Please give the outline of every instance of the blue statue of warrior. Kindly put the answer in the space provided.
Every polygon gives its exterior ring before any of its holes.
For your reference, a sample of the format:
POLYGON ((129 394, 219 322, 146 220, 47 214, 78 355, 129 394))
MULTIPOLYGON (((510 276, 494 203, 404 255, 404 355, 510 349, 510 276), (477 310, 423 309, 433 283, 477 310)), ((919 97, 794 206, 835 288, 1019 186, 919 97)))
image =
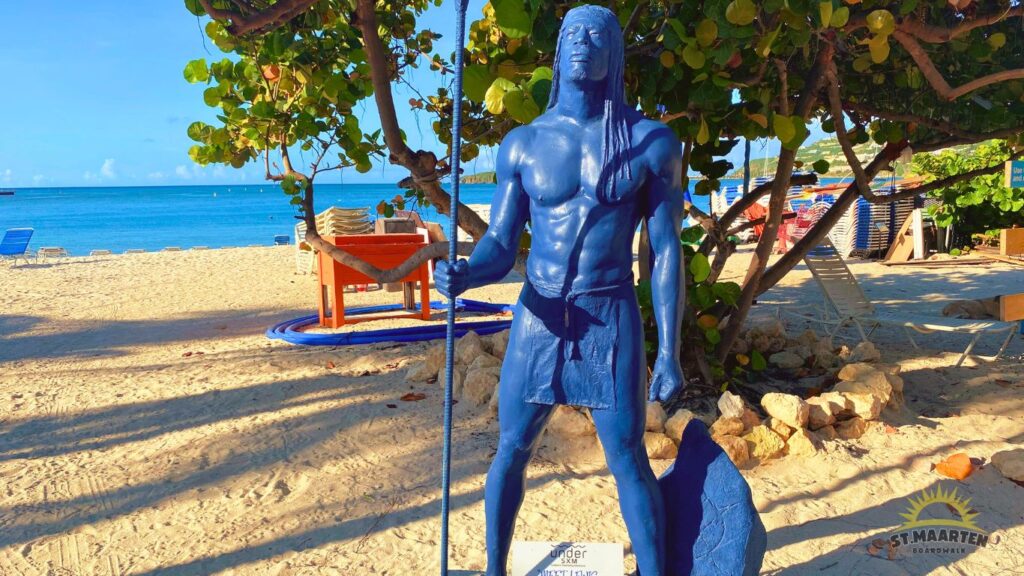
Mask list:
POLYGON ((683 211, 681 144, 667 125, 647 119, 624 103, 624 54, 622 33, 615 14, 605 8, 587 5, 568 11, 561 28, 555 56, 551 95, 546 112, 530 124, 512 130, 501 144, 496 163, 498 186, 493 200, 490 225, 468 262, 440 263, 435 273, 436 288, 451 299, 466 290, 501 280, 513 267, 521 235, 528 220, 532 236, 526 280, 516 307, 499 389, 500 444, 486 480, 485 500, 488 576, 504 576, 516 516, 524 497, 525 470, 556 404, 589 407, 619 492, 620 504, 641 575, 665 575, 665 515, 662 496, 644 447, 647 371, 642 323, 634 286, 632 240, 642 218, 647 224, 655 256, 651 286, 660 342, 648 398, 666 402, 684 386, 679 350, 684 295, 679 236, 683 211))

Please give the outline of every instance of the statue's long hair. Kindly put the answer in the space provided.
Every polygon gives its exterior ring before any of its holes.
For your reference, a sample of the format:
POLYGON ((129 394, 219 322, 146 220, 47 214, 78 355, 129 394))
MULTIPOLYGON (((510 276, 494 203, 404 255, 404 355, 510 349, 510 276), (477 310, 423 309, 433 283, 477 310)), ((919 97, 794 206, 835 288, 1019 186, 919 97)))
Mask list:
POLYGON ((624 78, 624 47, 621 28, 616 15, 605 7, 593 5, 582 5, 571 10, 566 14, 561 27, 554 60, 552 86, 547 109, 553 109, 558 101, 562 43, 569 25, 582 20, 598 20, 609 33, 610 50, 608 75, 605 82, 602 152, 602 169, 597 186, 597 196, 602 203, 614 204, 622 200, 617 191, 619 179, 631 180, 632 176, 629 162, 631 145, 630 130, 626 116, 624 78))

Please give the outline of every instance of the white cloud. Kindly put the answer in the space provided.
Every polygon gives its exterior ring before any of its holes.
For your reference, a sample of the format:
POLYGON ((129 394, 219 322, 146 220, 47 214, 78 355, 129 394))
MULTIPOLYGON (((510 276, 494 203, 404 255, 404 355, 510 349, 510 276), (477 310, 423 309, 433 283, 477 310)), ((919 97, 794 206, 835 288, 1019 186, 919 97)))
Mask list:
POLYGON ((111 158, 107 158, 103 163, 100 169, 100 173, 104 178, 113 179, 117 178, 115 171, 114 172, 115 159, 111 158))
POLYGON ((9 167, 2 172, 2 180, 6 183, 11 181, 13 174, 12 170, 9 167))
POLYGON ((192 178, 192 176, 188 169, 185 165, 178 165, 175 169, 175 173, 179 178, 187 180, 192 178))
POLYGON ((155 171, 157 172, 152 172, 147 175, 147 179, 148 178, 152 180, 162 180, 166 177, 164 173, 160 171, 155 171))
POLYGON ((91 181, 97 179, 97 177, 93 172, 89 171, 85 171, 82 176, 83 180, 87 181, 91 181))
POLYGON ((48 179, 46 176, 37 174, 32 177, 32 180, 33 184, 38 185, 44 182, 48 179))

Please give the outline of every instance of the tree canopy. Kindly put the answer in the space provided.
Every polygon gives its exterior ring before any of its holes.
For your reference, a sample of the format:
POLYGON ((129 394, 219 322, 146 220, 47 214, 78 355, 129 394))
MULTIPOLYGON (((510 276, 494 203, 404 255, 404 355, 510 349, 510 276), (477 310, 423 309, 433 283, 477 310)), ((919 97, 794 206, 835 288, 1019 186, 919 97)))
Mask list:
MULTIPOLYGON (((755 189, 725 214, 709 216, 691 207, 705 234, 693 252, 709 262, 701 301, 692 300, 691 321, 701 327, 715 363, 726 362, 753 299, 779 281, 823 237, 858 196, 880 203, 899 197, 874 194, 869 182, 901 156, 996 138, 1007 140, 1011 157, 1021 157, 1024 110, 1024 11, 1019 0, 699 0, 622 0, 607 4, 618 14, 625 40, 627 101, 670 126, 684 142, 684 162, 704 177, 695 185, 697 194, 709 194, 732 167, 723 157, 741 138, 777 138, 783 145, 773 183, 755 189), (767 267, 800 150, 814 121, 835 134, 856 177, 814 229, 775 265, 767 267), (769 193, 769 216, 739 294, 729 287, 715 290, 714 283, 735 247, 728 239, 737 215, 769 193), (871 140, 884 146, 867 164, 857 159, 852 146, 871 140), (702 315, 729 317, 722 330, 709 337, 710 321, 699 322, 702 315)), ((395 115, 391 84, 402 81, 404 69, 426 64, 442 73, 451 72, 451 56, 431 53, 439 31, 422 29, 417 19, 428 6, 427 0, 184 0, 193 13, 211 15, 206 34, 232 57, 218 62, 191 61, 185 70, 187 80, 210 83, 203 99, 221 110, 219 127, 194 124, 188 131, 198 142, 191 155, 196 161, 238 165, 264 157, 268 178, 279 180, 310 222, 314 175, 343 165, 365 170, 374 156, 409 168, 408 196, 435 204, 445 214, 450 200, 438 181, 448 172, 446 160, 408 148, 395 115), (381 133, 365 134, 348 111, 372 93, 381 117, 381 133), (288 151, 293 145, 317 152, 318 162, 301 170, 292 165, 288 151)), ((544 111, 551 85, 551 69, 561 16, 578 2, 555 0, 491 0, 470 27, 465 48, 464 161, 544 111)), ((409 103, 436 116, 432 126, 439 140, 450 145, 451 93, 443 88, 409 103)), ((996 165, 973 168, 901 193, 914 196, 1002 168, 996 165)), ((314 228, 308 241, 348 264, 383 279, 390 276, 320 242, 314 228)), ((460 208, 460 226, 479 238, 486 225, 468 209, 460 208)), ((439 249, 413 258, 406 266, 444 253, 439 249)), ((827 162, 812 161, 815 172, 827 173, 827 162)))

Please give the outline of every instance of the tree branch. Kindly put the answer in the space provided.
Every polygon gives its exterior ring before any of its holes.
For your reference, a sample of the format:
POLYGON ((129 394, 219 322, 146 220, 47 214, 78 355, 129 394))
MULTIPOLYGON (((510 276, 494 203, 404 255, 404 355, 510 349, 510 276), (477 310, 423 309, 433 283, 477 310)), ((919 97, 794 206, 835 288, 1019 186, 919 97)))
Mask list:
POLYGON ((1024 15, 1024 7, 1018 7, 990 14, 977 16, 951 28, 946 28, 930 25, 918 20, 906 20, 900 24, 899 29, 914 36, 923 41, 936 44, 945 43, 964 35, 978 28, 992 25, 1013 17, 1024 15))
MULTIPOLYGON (((389 162, 403 166, 409 170, 416 185, 437 208, 441 214, 451 214, 451 197, 440 187, 436 155, 427 151, 412 151, 403 141, 395 109, 384 46, 379 35, 374 0, 358 0, 355 25, 360 29, 370 69, 371 78, 385 142, 390 152, 389 162)), ((482 238, 488 226, 473 210, 460 203, 458 207, 460 226, 476 240, 482 238)))
MULTIPOLYGON (((224 10, 213 7, 212 0, 198 0, 204 9, 213 19, 232 22, 225 27, 230 34, 238 36, 255 31, 264 31, 276 28, 294 18, 314 5, 319 0, 281 0, 261 10, 247 14, 230 10, 224 10)), ((234 1, 233 3, 238 6, 240 2, 234 1)))
MULTIPOLYGON (((892 194, 866 198, 869 202, 878 204, 889 203, 910 197, 914 197, 923 194, 982 176, 994 174, 1004 170, 1005 162, 973 170, 931 182, 892 194)), ((1011 155, 1007 161, 1014 160, 1024 157, 1024 149, 1011 155)))
POLYGON ((898 29, 891 34, 903 47, 915 62, 935 91, 943 98, 948 101, 952 101, 964 95, 989 85, 1017 79, 1024 79, 1024 68, 999 71, 973 80, 955 88, 951 87, 943 75, 936 67, 927 53, 913 36, 898 29))
POLYGON ((830 62, 826 69, 826 89, 837 138, 841 148, 854 175, 856 185, 860 194, 869 199, 875 196, 870 187, 870 182, 848 136, 839 88, 837 72, 834 62, 830 62))

